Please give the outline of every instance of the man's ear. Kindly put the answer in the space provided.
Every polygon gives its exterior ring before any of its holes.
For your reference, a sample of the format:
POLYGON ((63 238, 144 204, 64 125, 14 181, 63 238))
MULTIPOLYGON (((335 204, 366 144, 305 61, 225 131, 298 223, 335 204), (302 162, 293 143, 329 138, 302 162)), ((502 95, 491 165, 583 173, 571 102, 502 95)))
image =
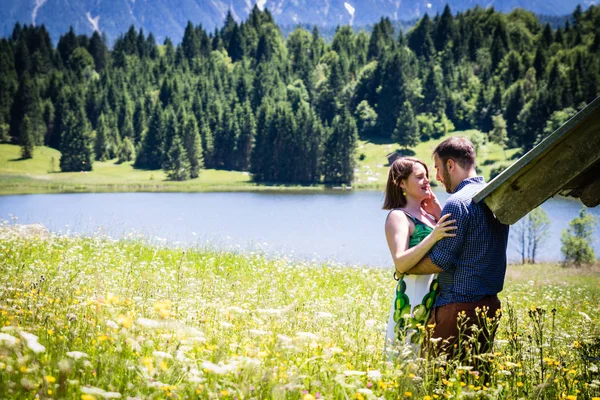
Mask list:
POLYGON ((449 172, 453 172, 456 166, 456 164, 454 160, 453 159, 449 159, 446 161, 447 169, 449 172))

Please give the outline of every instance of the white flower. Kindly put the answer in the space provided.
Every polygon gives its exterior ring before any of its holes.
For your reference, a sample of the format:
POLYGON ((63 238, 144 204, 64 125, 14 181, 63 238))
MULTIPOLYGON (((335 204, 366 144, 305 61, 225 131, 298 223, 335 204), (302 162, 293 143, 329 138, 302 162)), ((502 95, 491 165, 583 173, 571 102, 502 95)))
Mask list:
POLYGON ((122 396, 120 393, 116 392, 108 392, 100 388, 94 387, 81 387, 80 389, 82 393, 91 395, 100 396, 106 399, 117 398, 121 398, 122 396))
POLYGON ((268 331, 266 331, 258 329, 251 329, 250 328, 249 333, 255 336, 260 336, 272 334, 272 332, 268 331))
POLYGON ((378 370, 370 370, 372 371, 368 371, 367 376, 369 378, 375 380, 379 380, 382 376, 381 372, 378 370))
POLYGON ((233 372, 237 371, 237 363, 233 363, 222 365, 218 365, 213 363, 209 361, 204 361, 201 365, 202 368, 210 372, 214 373, 218 375, 224 375, 233 372))
POLYGON ((379 322, 373 319, 369 319, 365 321, 365 325, 369 328, 373 328, 379 322))
POLYGON ((0 333, 0 342, 2 342, 9 346, 10 347, 14 346, 17 342, 17 338, 11 335, 3 333, 0 333))
POLYGON ((592 320, 589 315, 583 312, 579 311, 579 314, 588 322, 592 322, 592 320))
POLYGON ((156 329, 162 327, 162 326, 161 322, 145 318, 138 318, 136 321, 137 324, 143 327, 152 329, 156 329))
POLYGON ((309 339, 316 340, 319 338, 314 333, 308 332, 297 332, 296 335, 297 338, 302 339, 309 339))
POLYGON ((78 351, 72 351, 66 353, 67 356, 77 360, 78 359, 90 357, 86 353, 78 351))
POLYGON ((366 375, 366 372, 363 371, 347 370, 348 371, 344 371, 344 375, 347 376, 361 376, 366 375))
POLYGON ((110 328, 114 329, 118 329, 119 327, 117 323, 111 320, 108 320, 106 323, 106 325, 110 328))
POLYGON ((333 316, 333 314, 328 312, 316 312, 315 314, 317 317, 326 319, 334 317, 333 316))
POLYGON ((283 343, 291 343, 292 341, 292 339, 288 336, 281 334, 279 334, 275 337, 277 337, 277 340, 283 343))
POLYGON ((45 352, 45 347, 42 345, 38 343, 38 337, 32 334, 27 332, 22 331, 18 333, 25 339, 27 346, 27 347, 35 353, 40 353, 45 352))
POLYGON ((155 351, 154 350, 153 355, 158 358, 164 358, 171 359, 174 357, 170 354, 165 352, 159 351, 155 351))
POLYGON ((221 321, 220 324, 223 328, 230 328, 234 326, 234 325, 230 323, 225 321, 221 321))

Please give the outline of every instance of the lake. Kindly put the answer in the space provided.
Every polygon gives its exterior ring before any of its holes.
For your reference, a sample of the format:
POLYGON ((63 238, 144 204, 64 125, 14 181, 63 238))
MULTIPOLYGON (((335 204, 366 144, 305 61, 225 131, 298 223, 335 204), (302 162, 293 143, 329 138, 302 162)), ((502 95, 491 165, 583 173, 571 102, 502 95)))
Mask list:
MULTIPOLYGON (((305 260, 334 261, 343 264, 363 264, 371 266, 391 267, 392 263, 384 236, 384 223, 387 212, 381 209, 384 193, 375 191, 341 192, 337 193, 206 193, 105 193, 22 195, 0 196, 0 218, 8 220, 14 215, 21 224, 41 223, 51 231, 64 234, 80 234, 89 235, 100 232, 115 238, 142 235, 150 241, 175 246, 205 246, 238 251, 253 251, 305 260)), ((551 234, 539 252, 539 260, 560 261, 560 234, 578 214, 582 204, 577 199, 553 198, 542 205, 551 220, 551 234)), ((512 233, 508 253, 510 261, 515 262, 520 259, 512 233)), ((596 226, 595 254, 600 254, 600 227, 596 226)), ((433 188, 443 205, 447 195, 440 187, 433 188)), ((588 210, 600 219, 600 206, 588 210)))

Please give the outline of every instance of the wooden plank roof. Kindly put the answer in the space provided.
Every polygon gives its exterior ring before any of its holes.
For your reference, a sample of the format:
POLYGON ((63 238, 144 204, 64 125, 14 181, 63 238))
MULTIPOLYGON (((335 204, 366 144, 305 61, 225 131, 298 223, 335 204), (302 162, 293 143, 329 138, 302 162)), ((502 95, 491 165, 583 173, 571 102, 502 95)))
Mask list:
POLYGON ((513 224, 532 210, 554 195, 560 194, 577 197, 588 207, 594 207, 600 204, 600 97, 598 97, 558 129, 486 185, 473 199, 477 202, 484 201, 500 221, 506 224, 513 224))

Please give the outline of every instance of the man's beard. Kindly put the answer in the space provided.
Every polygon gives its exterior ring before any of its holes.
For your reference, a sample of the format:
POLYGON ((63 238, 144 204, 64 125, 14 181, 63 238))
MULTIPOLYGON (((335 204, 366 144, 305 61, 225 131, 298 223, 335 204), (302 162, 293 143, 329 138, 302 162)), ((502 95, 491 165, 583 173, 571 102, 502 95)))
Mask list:
POLYGON ((445 188, 447 193, 452 194, 451 183, 451 178, 446 165, 444 165, 443 168, 442 172, 443 180, 443 184, 445 188))

